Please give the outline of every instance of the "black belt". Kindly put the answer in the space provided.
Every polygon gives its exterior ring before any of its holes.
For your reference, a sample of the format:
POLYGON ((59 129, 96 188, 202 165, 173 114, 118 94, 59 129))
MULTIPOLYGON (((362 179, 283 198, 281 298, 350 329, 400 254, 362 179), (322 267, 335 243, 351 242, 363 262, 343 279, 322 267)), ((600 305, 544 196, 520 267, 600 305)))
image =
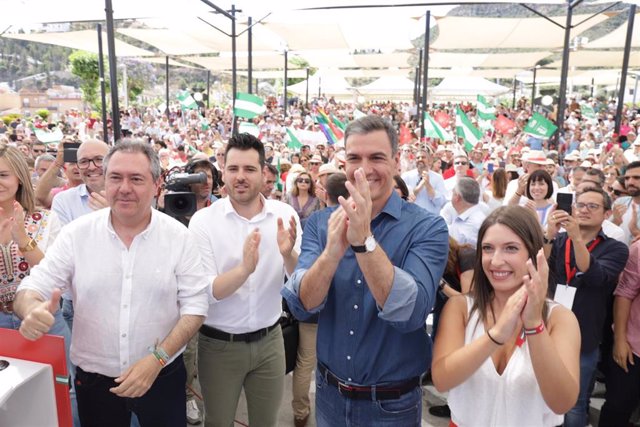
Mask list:
POLYGON ((252 332, 240 334, 231 334, 206 325, 202 325, 199 331, 204 335, 210 338, 231 342, 244 342, 248 343, 258 341, 265 337, 270 332, 277 327, 279 327, 279 322, 277 322, 271 326, 252 332))
POLYGON ((321 375, 327 379, 328 384, 332 385, 337 387, 340 394, 345 397, 356 400, 391 400, 400 398, 401 396, 414 389, 420 385, 420 377, 415 377, 406 381, 390 384, 386 384, 378 386, 357 386, 347 384, 322 365, 318 364, 318 369, 321 375))

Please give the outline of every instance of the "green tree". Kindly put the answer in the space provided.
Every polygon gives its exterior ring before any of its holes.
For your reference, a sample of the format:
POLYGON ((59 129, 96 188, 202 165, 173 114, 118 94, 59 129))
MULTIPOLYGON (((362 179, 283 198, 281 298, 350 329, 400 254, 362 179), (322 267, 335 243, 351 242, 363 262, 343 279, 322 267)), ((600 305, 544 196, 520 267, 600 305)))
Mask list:
POLYGON ((83 93, 84 100, 91 105, 95 105, 98 101, 99 79, 99 65, 98 56, 95 54, 83 51, 74 51, 69 57, 69 61, 71 65, 71 72, 81 80, 80 87, 83 93))

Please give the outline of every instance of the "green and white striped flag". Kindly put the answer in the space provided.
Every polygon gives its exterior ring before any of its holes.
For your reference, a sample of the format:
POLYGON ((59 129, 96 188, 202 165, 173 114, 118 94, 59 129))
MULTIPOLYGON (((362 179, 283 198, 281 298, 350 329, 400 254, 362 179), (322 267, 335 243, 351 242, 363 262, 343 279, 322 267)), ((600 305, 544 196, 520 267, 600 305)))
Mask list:
POLYGON ((297 149, 301 148, 303 144, 300 141, 289 127, 286 130, 289 141, 286 146, 291 149, 297 149))
POLYGON ((485 121, 496 120, 495 111, 495 107, 490 104, 482 95, 477 95, 477 114, 478 118, 485 121))
POLYGON ((239 133, 247 133, 259 138, 260 132, 260 130, 258 126, 251 122, 244 122, 244 121, 239 123, 238 130, 239 133))
POLYGON ((464 112, 461 110, 459 106, 456 106, 456 134, 464 139, 465 151, 471 151, 482 138, 482 132, 475 127, 471 122, 464 112))
POLYGON ((237 92, 234 108, 234 115, 237 117, 241 117, 251 119, 266 112, 266 107, 262 98, 252 94, 237 92))
POLYGON ((183 91, 177 94, 177 98, 180 102, 181 109, 184 110, 190 109, 194 109, 198 108, 198 106, 195 100, 188 91, 183 91))
POLYGON ((425 137, 437 138, 443 141, 453 141, 453 135, 445 130, 444 128, 427 113, 425 111, 424 115, 424 119, 425 137))

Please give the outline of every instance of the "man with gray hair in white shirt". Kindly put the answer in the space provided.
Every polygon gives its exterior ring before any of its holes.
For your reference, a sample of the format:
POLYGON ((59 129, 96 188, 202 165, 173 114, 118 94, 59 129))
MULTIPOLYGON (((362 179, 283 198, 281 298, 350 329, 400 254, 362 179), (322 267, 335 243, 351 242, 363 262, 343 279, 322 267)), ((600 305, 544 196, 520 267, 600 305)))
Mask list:
POLYGON ((21 284, 18 290, 15 311, 23 320, 19 331, 28 340, 37 340, 47 332, 53 323, 53 314, 59 307, 61 287, 68 287, 75 303, 75 319, 71 343, 71 360, 76 366, 75 385, 81 424, 85 427, 129 427, 133 411, 142 426, 174 426, 186 424, 185 366, 181 355, 188 341, 201 325, 208 310, 207 283, 196 244, 186 228, 172 218, 151 208, 159 183, 161 170, 157 155, 151 146, 141 141, 124 141, 112 148, 104 159, 105 189, 109 207, 83 216, 65 226, 43 260, 21 284))

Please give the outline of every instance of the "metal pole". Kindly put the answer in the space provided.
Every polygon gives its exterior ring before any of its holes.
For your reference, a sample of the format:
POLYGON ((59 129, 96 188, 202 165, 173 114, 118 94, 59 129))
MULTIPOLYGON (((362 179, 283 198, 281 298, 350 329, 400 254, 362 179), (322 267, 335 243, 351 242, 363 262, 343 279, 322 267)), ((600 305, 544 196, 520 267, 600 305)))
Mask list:
POLYGON ((98 52, 99 66, 99 75, 101 95, 101 102, 102 108, 101 108, 103 127, 103 140, 108 143, 108 131, 107 120, 106 89, 106 85, 104 75, 104 65, 102 35, 102 28, 101 24, 97 24, 98 46, 99 54, 98 52))
POLYGON ((566 91, 569 62, 571 26, 572 18, 572 11, 573 11, 571 3, 567 3, 567 15, 566 20, 563 52, 560 83, 560 90, 558 104, 558 110, 556 120, 558 128, 558 132, 556 141, 559 143, 560 136, 564 134, 564 119, 566 99, 566 91))
POLYGON ((284 116, 286 119, 287 115, 287 92, 288 70, 288 50, 289 49, 285 48, 284 53, 284 70, 283 93, 283 104, 284 116))
POLYGON ((248 93, 251 94, 253 93, 252 88, 252 18, 248 16, 248 24, 247 22, 248 28, 248 93))
POLYGON ((165 56, 165 102, 166 106, 165 113, 167 117, 167 120, 170 121, 169 96, 169 76, 170 78, 169 69, 169 56, 165 56))
POLYGON ((415 67, 414 72, 415 76, 414 77, 414 87, 413 100, 415 105, 417 106, 418 102, 418 97, 419 91, 418 86, 418 82, 420 78, 420 74, 418 71, 418 67, 415 67))
POLYGON ((533 71, 532 91, 531 101, 532 111, 533 113, 534 109, 534 104, 536 89, 536 80, 537 70, 537 66, 534 66, 533 71))
POLYGON ((318 79, 318 98, 321 98, 321 76, 319 76, 318 79))
POLYGON ((422 122, 421 121, 420 107, 421 95, 421 87, 422 71, 423 55, 424 49, 419 49, 419 58, 417 70, 417 77, 416 100, 416 114, 418 118, 418 123, 422 122))
MULTIPOLYGON (((423 71, 422 94, 422 109, 423 115, 427 110, 427 101, 428 79, 429 57, 430 35, 430 10, 427 10, 426 14, 425 33, 424 47, 423 62, 423 71)), ((424 137, 425 129, 423 117, 419 117, 419 121, 422 125, 421 126, 421 132, 420 137, 424 137)))
POLYGON ((129 108, 128 83, 128 79, 127 68, 126 64, 122 64, 123 74, 123 91, 125 111, 129 108))
POLYGON ((636 73, 635 78, 634 94, 633 97, 633 107, 635 107, 636 103, 636 98, 638 87, 638 76, 636 73))
POLYGON ((210 78, 211 74, 210 70, 207 70, 207 108, 210 108, 210 78))
POLYGON ((590 97, 592 97, 593 99, 594 94, 595 82, 595 78, 592 78, 591 81, 591 86, 590 97))
POLYGON ((616 112, 614 129, 616 133, 619 133, 624 103, 624 97, 626 90, 626 82, 628 70, 631 43, 632 39, 635 15, 636 11, 636 5, 632 4, 629 9, 629 13, 627 30, 624 53, 623 57, 622 72, 620 80, 620 89, 616 112))
POLYGON ((513 96, 512 105, 512 109, 515 109, 516 103, 516 93, 517 81, 516 76, 514 76, 513 83, 513 96))
POLYGON ((107 29, 108 58, 109 62, 110 82, 112 105, 112 126, 115 143, 121 138, 121 131, 119 113, 118 91, 117 76, 117 69, 115 47, 114 28, 112 2, 111 0, 105 0, 105 6, 107 29))
POLYGON ((305 105, 308 109, 309 99, 309 69, 307 66, 306 71, 306 84, 305 101, 305 105))
MULTIPOLYGON (((236 28, 235 11, 236 13, 235 5, 231 5, 231 12, 232 20, 231 18, 232 36, 231 34, 232 42, 232 85, 233 97, 232 95, 233 103, 234 108, 237 95, 237 72, 236 49, 236 28)), ((237 135, 237 119, 234 113, 232 123, 232 130, 231 128, 232 135, 237 135)))

